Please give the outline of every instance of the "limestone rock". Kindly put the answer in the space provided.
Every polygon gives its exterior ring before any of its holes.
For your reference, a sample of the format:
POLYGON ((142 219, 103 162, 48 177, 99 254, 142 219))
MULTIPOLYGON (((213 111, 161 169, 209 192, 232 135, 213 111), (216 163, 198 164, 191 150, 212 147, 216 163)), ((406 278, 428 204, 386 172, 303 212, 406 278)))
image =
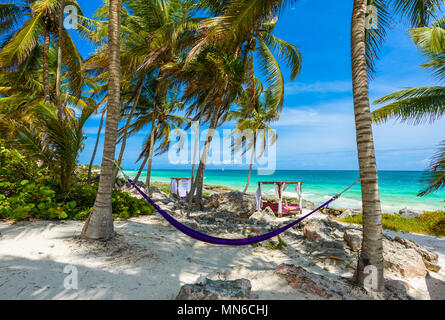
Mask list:
POLYGON ((322 242, 321 245, 322 248, 330 248, 343 249, 344 246, 342 241, 334 240, 326 240, 322 242))
POLYGON ((312 241, 318 240, 322 240, 323 238, 322 234, 318 225, 314 223, 307 223, 304 227, 303 232, 306 239, 312 241))
POLYGON ((187 284, 182 286, 175 300, 221 300, 244 299, 250 299, 251 285, 250 281, 246 279, 228 280, 218 280, 204 279, 200 276, 199 283, 195 284, 187 284))
POLYGON ((395 241, 390 241, 384 238, 383 243, 384 266, 387 270, 395 273, 405 278, 425 277, 427 274, 427 270, 422 258, 422 257, 416 250, 411 248, 407 248, 401 244, 395 241))
POLYGON ((360 250, 362 245, 362 233, 356 230, 346 230, 344 233, 344 239, 347 243, 351 249, 352 251, 356 252, 360 250))
POLYGON ((238 217, 242 217, 244 218, 249 217, 255 212, 256 208, 256 202, 254 196, 252 195, 240 192, 226 192, 224 193, 216 193, 211 195, 206 205, 206 209, 212 209, 233 214, 238 217))
POLYGON ((314 257, 323 260, 332 260, 330 259, 340 258, 346 261, 347 260, 349 261, 351 257, 348 254, 345 250, 337 248, 332 248, 320 247, 322 248, 318 248, 310 253, 312 257, 314 257))
POLYGON ((424 213, 420 211, 411 210, 407 208, 404 208, 400 210, 399 213, 402 217, 409 218, 415 218, 424 213))
POLYGON ((424 260, 424 263, 427 269, 434 272, 439 272, 441 268, 438 264, 427 261, 424 260))
POLYGON ((405 300, 411 298, 410 293, 413 289, 406 281, 398 280, 387 280, 386 279, 385 284, 386 289, 392 292, 397 295, 399 299, 405 300))
POLYGON ((421 246, 409 240, 396 236, 394 240, 403 245, 407 248, 411 248, 417 251, 422 257, 424 261, 427 261, 431 263, 437 263, 438 261, 438 254, 435 253, 430 251, 424 247, 421 246))
POLYGON ((351 209, 348 209, 344 211, 336 218, 342 219, 350 216, 355 216, 359 214, 359 212, 350 210, 351 209))
POLYGON ((302 268, 302 267, 291 264, 286 264, 282 263, 274 271, 274 273, 286 279, 288 283, 291 287, 299 289, 311 294, 316 295, 323 298, 329 298, 335 295, 340 295, 341 297, 344 293, 344 288, 333 281, 328 279, 323 276, 317 274, 311 273, 302 268))
POLYGON ((257 211, 249 217, 249 220, 255 223, 270 223, 274 221, 275 219, 275 217, 273 213, 269 207, 262 211, 257 211))

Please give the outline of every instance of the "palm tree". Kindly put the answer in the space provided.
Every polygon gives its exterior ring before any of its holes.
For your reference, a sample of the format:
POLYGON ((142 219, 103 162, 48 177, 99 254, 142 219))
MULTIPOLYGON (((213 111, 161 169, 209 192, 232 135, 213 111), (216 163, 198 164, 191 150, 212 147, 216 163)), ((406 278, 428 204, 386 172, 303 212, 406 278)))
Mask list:
POLYGON ((74 116, 74 110, 66 109, 68 115, 67 119, 60 121, 58 113, 53 105, 40 103, 32 109, 33 117, 34 120, 31 125, 23 122, 17 124, 16 129, 17 133, 11 142, 14 147, 21 151, 28 157, 37 160, 39 160, 53 172, 55 177, 58 177, 61 192, 64 193, 69 190, 71 183, 71 178, 75 170, 77 157, 83 146, 83 141, 85 137, 82 131, 83 126, 94 110, 94 104, 89 105, 81 110, 80 116, 74 116))
POLYGON ((178 99, 178 92, 176 88, 168 86, 166 94, 160 96, 156 91, 158 87, 158 79, 152 78, 144 88, 144 92, 139 99, 139 103, 134 110, 133 106, 130 111, 130 116, 132 112, 135 119, 128 127, 128 134, 129 136, 138 132, 149 125, 154 129, 147 138, 144 143, 143 150, 139 156, 138 161, 144 157, 144 160, 136 178, 138 178, 148 160, 149 162, 147 169, 146 186, 148 190, 151 173, 151 165, 150 158, 152 160, 155 142, 161 141, 156 150, 157 155, 167 152, 170 146, 171 132, 172 129, 178 129, 182 126, 191 120, 186 117, 176 114, 184 108, 183 102, 178 99))
MULTIPOLYGON (((246 65, 252 60, 258 61, 261 72, 265 78, 274 103, 274 107, 279 110, 284 104, 284 80, 276 55, 290 70, 290 81, 294 80, 301 70, 302 56, 296 47, 272 34, 278 20, 277 16, 283 11, 287 4, 293 4, 296 0, 267 0, 261 1, 241 0, 227 0, 225 1, 200 1, 198 7, 207 10, 209 14, 216 15, 203 20, 198 31, 199 37, 187 57, 187 63, 196 58, 197 54, 207 47, 217 43, 223 47, 225 51, 244 56, 244 61, 246 65)), ((250 63, 252 77, 248 83, 253 86, 255 85, 253 63, 250 63)))
MULTIPOLYGON (((445 86, 430 86, 426 87, 414 87, 398 91, 378 99, 374 102, 379 104, 391 102, 376 110, 372 114, 372 120, 377 123, 382 123, 391 118, 396 118, 403 122, 410 122, 414 124, 431 123, 437 120, 443 116, 445 112, 445 86)), ((442 18, 432 23, 432 27, 424 27, 411 29, 410 32, 412 38, 424 54, 430 60, 421 66, 425 68, 431 68, 440 79, 445 79, 445 73, 444 71, 445 61, 444 55, 445 51, 445 18, 442 18)), ((440 144, 439 149, 431 161, 426 174, 424 180, 428 185, 425 189, 419 192, 419 197, 435 191, 445 186, 445 139, 440 144)))
POLYGON ((114 234, 112 211, 112 189, 114 184, 113 163, 117 134, 120 103, 120 30, 121 8, 122 4, 120 0, 110 0, 109 9, 108 40, 109 58, 108 101, 104 146, 101 170, 101 177, 99 184, 97 196, 90 217, 86 222, 82 231, 83 236, 90 239, 101 239, 106 240, 111 238, 114 234))
MULTIPOLYGON (((98 129, 97 135, 96 136, 96 140, 91 159, 89 164, 88 171, 88 179, 90 179, 91 178, 92 168, 97 150, 103 125, 104 117, 106 112, 106 108, 103 108, 102 112, 101 113, 100 123, 98 129)), ((105 96, 102 101, 98 103, 96 109, 100 109, 99 108, 101 104, 105 99, 105 96)))
MULTIPOLYGON (((0 45, 1 49, 0 54, 0 68, 16 69, 30 57, 36 55, 36 49, 42 56, 42 78, 44 97, 45 102, 51 102, 51 94, 50 63, 49 59, 51 42, 50 34, 54 30, 60 29, 55 22, 61 14, 58 1, 43 0, 45 1, 30 1, 21 0, 14 2, 0 3, 0 31, 5 34, 5 41, 0 45), (39 46, 40 40, 40 36, 43 36, 43 44, 39 46)), ((63 63, 67 66, 69 83, 71 92, 78 97, 80 97, 80 89, 82 85, 81 66, 82 59, 75 46, 68 32, 64 29, 58 31, 59 37, 59 42, 64 42, 64 47, 60 46, 64 54, 63 63)), ((79 11, 80 9, 75 1, 68 1, 69 4, 77 6, 79 11)))
POLYGON ((63 36, 63 31, 64 27, 63 24, 64 16, 65 0, 61 0, 59 13, 58 36, 57 59, 56 85, 56 104, 60 119, 62 119, 63 114, 62 107, 60 87, 61 85, 62 58, 63 36))
MULTIPOLYGON (((291 81, 299 74, 301 67, 301 55, 294 46, 274 36, 272 32, 277 22, 277 18, 272 17, 280 12, 285 4, 294 1, 264 1, 253 3, 249 1, 236 1, 231 0, 218 2, 204 1, 198 6, 217 16, 204 19, 198 29, 198 37, 185 62, 185 68, 200 57, 201 53, 214 49, 215 44, 229 56, 233 55, 234 59, 242 59, 245 76, 244 83, 248 86, 255 87, 255 73, 253 61, 258 58, 260 68, 268 84, 273 109, 280 110, 284 102, 284 81, 279 64, 275 58, 274 53, 280 57, 287 65, 291 71, 291 81)), ((202 200, 202 192, 204 168, 212 136, 207 137, 202 154, 196 177, 196 182, 192 188, 192 195, 196 187, 197 192, 195 197, 199 205, 202 200)), ((227 111, 233 100, 227 101, 220 99, 221 102, 226 103, 226 106, 215 106, 214 115, 215 119, 210 120, 210 134, 227 118, 227 111), (222 121, 218 126, 217 119, 222 111, 222 121)), ((209 101, 209 97, 200 93, 201 101, 209 101)), ((203 86, 195 86, 194 91, 199 91, 203 86)), ((224 85, 225 82, 219 82, 219 86, 224 85)))
POLYGON ((196 189, 196 195, 194 197, 198 205, 201 205, 204 174, 208 154, 215 130, 227 119, 231 104, 236 100, 242 90, 242 84, 245 83, 245 68, 242 58, 225 53, 223 48, 215 47, 201 51, 197 57, 183 67, 176 76, 180 78, 185 84, 183 95, 183 101, 191 103, 186 114, 191 115, 197 112, 203 123, 209 122, 209 128, 203 150, 201 156, 195 181, 192 186, 190 194, 194 195, 196 189))
POLYGON ((363 243, 356 274, 356 281, 363 286, 367 276, 366 267, 370 265, 377 269, 377 287, 371 288, 376 291, 382 291, 384 287, 383 264, 382 223, 381 210, 378 187, 378 179, 372 130, 368 85, 368 75, 372 74, 374 62, 378 55, 378 50, 386 34, 385 28, 389 25, 388 5, 392 4, 396 11, 409 18, 413 25, 424 25, 433 11, 435 5, 439 5, 441 1, 431 0, 411 0, 407 1, 395 0, 390 1, 378 0, 373 1, 363 0, 354 0, 351 27, 351 53, 352 75, 357 147, 361 182, 363 214, 363 243), (367 7, 370 3, 375 6, 380 17, 377 29, 366 29, 366 17, 367 7))
POLYGON ((257 157, 261 157, 267 145, 267 136, 264 131, 267 130, 273 134, 270 143, 271 145, 275 143, 277 136, 269 125, 269 123, 279 120, 279 115, 274 108, 269 107, 274 104, 272 98, 273 94, 267 90, 263 92, 262 84, 257 79, 254 93, 251 92, 250 87, 246 89, 240 97, 238 103, 239 109, 231 112, 228 119, 230 120, 235 119, 237 120, 236 130, 231 134, 235 135, 235 140, 232 147, 234 151, 242 150, 243 154, 252 149, 247 182, 243 192, 247 191, 249 185, 253 164, 255 154, 257 150, 258 138, 261 138, 259 135, 262 131, 261 153, 257 157), (243 130, 250 130, 253 136, 248 136, 244 150, 243 147, 243 130), (254 96, 252 107, 252 96, 254 96))
MULTIPOLYGON (((190 11, 192 3, 188 1, 176 0, 165 1, 149 0, 150 1, 130 0, 126 2, 129 12, 123 9, 121 58, 122 77, 134 87, 132 97, 126 102, 128 106, 133 100, 133 107, 137 106, 138 91, 141 87, 145 77, 156 71, 158 79, 156 93, 161 96, 165 93, 166 82, 163 78, 163 71, 166 66, 175 64, 179 52, 188 41, 189 33, 200 20, 196 18, 191 18, 190 11), (136 80, 129 80, 135 78, 136 80)), ((97 70, 102 70, 106 68, 106 59, 107 53, 104 46, 97 51, 95 55, 87 60, 87 67, 97 70)), ((124 128, 121 132, 123 136, 121 149, 118 162, 122 161, 127 138, 127 129, 132 117, 131 111, 127 116, 127 120, 124 128)), ((88 35, 91 39, 98 39, 103 33, 103 29, 94 25, 95 31, 88 35)), ((153 122, 150 137, 151 137, 149 150, 153 149, 156 127, 153 122)), ((98 11, 97 16, 106 16, 102 8, 98 11)), ((151 167, 152 154, 148 154, 148 166, 151 167)))

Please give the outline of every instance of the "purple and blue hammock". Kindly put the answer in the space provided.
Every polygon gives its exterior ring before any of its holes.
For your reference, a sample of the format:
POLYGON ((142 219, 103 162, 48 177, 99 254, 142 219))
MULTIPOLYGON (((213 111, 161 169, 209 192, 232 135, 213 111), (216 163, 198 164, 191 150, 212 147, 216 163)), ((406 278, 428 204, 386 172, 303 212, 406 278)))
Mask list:
MULTIPOLYGON (((188 236, 196 240, 212 244, 237 246, 255 244, 272 238, 284 232, 302 221, 322 208, 327 206, 332 202, 339 198, 342 194, 348 190, 360 180, 359 179, 343 191, 333 197, 323 204, 318 207, 314 210, 295 221, 268 233, 247 238, 235 239, 220 238, 205 234, 190 228, 181 223, 162 209, 139 188, 129 177, 124 174, 125 177, 132 186, 154 207, 156 211, 160 213, 164 219, 177 229, 188 236)), ((94 178, 87 180, 80 180, 77 182, 90 182, 99 179, 100 175, 94 178)))

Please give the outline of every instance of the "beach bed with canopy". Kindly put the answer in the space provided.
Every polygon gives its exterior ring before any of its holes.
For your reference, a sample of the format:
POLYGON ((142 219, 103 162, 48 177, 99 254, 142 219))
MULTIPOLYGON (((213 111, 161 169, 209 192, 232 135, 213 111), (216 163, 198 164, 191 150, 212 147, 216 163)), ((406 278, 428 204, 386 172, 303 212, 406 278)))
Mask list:
POLYGON ((184 177, 180 178, 171 178, 170 186, 171 192, 171 194, 175 194, 177 195, 181 198, 186 198, 188 195, 191 189, 191 178, 189 177, 187 178, 184 177))
POLYGON ((267 206, 275 213, 277 213, 281 218, 284 214, 289 215, 298 213, 302 213, 303 198, 302 200, 302 181, 264 181, 262 182, 258 182, 258 187, 256 193, 256 202, 257 210, 264 210, 267 206), (291 206, 287 204, 287 200, 283 198, 283 193, 289 185, 294 185, 298 198, 299 203, 298 206, 291 206), (262 200, 262 185, 274 185, 275 189, 275 196, 278 200, 278 203, 267 201, 262 200), (282 204, 284 199, 284 205, 282 204))

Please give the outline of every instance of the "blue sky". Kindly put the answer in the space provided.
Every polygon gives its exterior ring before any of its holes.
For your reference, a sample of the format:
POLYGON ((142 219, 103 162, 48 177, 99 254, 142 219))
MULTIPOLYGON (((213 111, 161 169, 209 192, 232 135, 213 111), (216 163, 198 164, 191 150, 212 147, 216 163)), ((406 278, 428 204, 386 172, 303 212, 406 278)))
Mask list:
MULTIPOLYGON (((277 36, 297 46, 303 55, 303 65, 301 74, 292 83, 288 81, 289 74, 283 64, 282 69, 286 79, 286 97, 280 120, 272 126, 278 133, 277 150, 277 169, 340 170, 358 169, 356 151, 352 96, 350 57, 350 18, 352 10, 352 0, 339 1, 333 6, 330 1, 315 1, 301 0, 280 17, 274 32, 277 36)), ((377 162, 379 170, 423 170, 434 152, 435 146, 444 138, 445 118, 432 124, 414 126, 391 121, 383 125, 374 126, 374 132, 377 162)), ((381 52, 376 74, 370 85, 370 101, 405 87, 439 84, 431 73, 419 67, 425 60, 410 39, 405 25, 399 23, 389 33, 388 38, 381 52)), ((79 158, 79 163, 89 163, 99 122, 99 116, 89 119, 85 127, 85 132, 88 136, 84 149, 79 158)), ((125 151, 124 168, 139 168, 135 161, 140 151, 145 135, 141 134, 131 138, 125 151)), ((98 0, 78 0, 86 15, 90 17, 102 2, 98 0)), ((153 159, 153 168, 184 168, 169 164, 165 154, 153 159)), ((76 42, 83 56, 87 56, 94 49, 77 37, 76 42)), ((229 168, 246 169, 248 165, 243 165, 229 168)), ((233 128, 232 123, 226 123, 223 128, 233 128)), ((100 153, 94 164, 100 164, 100 153)))

